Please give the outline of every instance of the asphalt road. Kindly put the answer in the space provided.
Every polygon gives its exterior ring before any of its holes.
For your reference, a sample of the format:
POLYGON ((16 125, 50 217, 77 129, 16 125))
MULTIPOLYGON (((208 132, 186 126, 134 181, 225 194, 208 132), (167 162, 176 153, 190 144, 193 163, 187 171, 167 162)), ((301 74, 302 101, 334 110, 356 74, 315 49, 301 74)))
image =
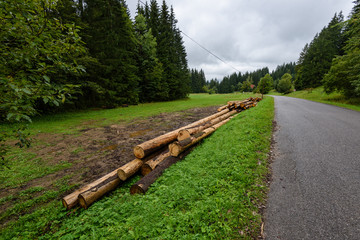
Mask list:
POLYGON ((273 179, 271 183, 265 218, 264 234, 266 239, 281 239, 285 240, 306 239, 360 239, 360 112, 349 110, 334 106, 298 99, 279 96, 275 96, 275 118, 278 129, 275 133, 275 153, 272 165, 273 179))

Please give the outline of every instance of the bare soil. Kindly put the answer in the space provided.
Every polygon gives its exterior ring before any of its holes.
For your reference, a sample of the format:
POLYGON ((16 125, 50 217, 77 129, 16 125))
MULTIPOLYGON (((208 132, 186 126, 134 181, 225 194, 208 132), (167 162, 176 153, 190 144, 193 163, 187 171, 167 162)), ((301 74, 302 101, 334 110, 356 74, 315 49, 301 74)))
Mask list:
MULTIPOLYGON (((8 189, 0 189, 0 198, 15 194, 28 188, 38 186, 47 189, 54 189, 54 183, 66 176, 70 176, 69 185, 75 184, 80 187, 97 179, 134 159, 133 149, 136 145, 183 126, 208 116, 216 112, 217 106, 212 107, 198 108, 172 113, 165 113, 155 116, 143 119, 136 119, 129 123, 121 123, 103 127, 93 128, 86 128, 88 122, 84 122, 85 129, 75 135, 46 133, 40 133, 33 138, 33 147, 25 151, 36 153, 37 158, 46 159, 47 164, 57 164, 67 162, 72 164, 71 167, 61 170, 43 177, 32 180, 18 188, 8 189)), ((0 207, 0 214, 12 205, 10 201, 0 207)), ((68 194, 75 189, 62 194, 59 199, 68 194)))

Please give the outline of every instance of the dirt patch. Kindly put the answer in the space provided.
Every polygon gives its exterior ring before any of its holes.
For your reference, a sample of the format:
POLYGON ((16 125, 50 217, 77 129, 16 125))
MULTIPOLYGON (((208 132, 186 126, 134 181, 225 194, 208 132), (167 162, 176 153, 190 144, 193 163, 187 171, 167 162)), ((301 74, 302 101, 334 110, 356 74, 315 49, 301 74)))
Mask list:
MULTIPOLYGON (((71 185, 75 184, 79 187, 97 179, 134 159, 133 151, 133 147, 143 142, 156 137, 160 135, 208 116, 216 112, 217 107, 208 107, 204 108, 196 108, 179 112, 171 113, 165 113, 144 119, 136 119, 127 124, 123 122, 104 127, 94 128, 88 128, 87 123, 83 122, 82 129, 77 135, 44 133, 40 133, 33 138, 33 147, 27 150, 30 153, 36 153, 36 158, 40 158, 50 165, 56 165, 62 163, 72 163, 71 167, 56 172, 30 181, 18 188, 0 190, 0 198, 5 197, 35 186, 42 187, 48 190, 56 188, 54 183, 66 176, 71 176, 67 184, 71 185)), ((11 206, 11 202, 0 207, 0 214, 4 212, 7 208, 11 206)), ((63 194, 62 197, 71 192, 72 190, 63 194)))

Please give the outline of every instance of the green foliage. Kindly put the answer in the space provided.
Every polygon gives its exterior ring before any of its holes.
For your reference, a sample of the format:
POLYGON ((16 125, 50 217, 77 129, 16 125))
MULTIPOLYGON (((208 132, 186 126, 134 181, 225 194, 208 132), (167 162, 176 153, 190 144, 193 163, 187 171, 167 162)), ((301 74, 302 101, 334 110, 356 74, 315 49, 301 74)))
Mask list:
POLYGON ((135 34, 139 43, 138 58, 138 63, 140 82, 140 102, 150 102, 155 101, 164 100, 168 99, 169 94, 169 90, 167 85, 162 82, 164 73, 162 64, 157 57, 156 50, 157 44, 156 40, 152 34, 152 30, 147 28, 145 17, 140 14, 135 17, 135 34))
POLYGON ((342 92, 347 98, 354 97, 360 97, 360 13, 355 11, 354 7, 354 13, 351 18, 351 19, 347 21, 347 28, 346 35, 349 37, 344 48, 345 50, 345 55, 336 57, 333 61, 329 73, 325 75, 323 80, 324 86, 324 90, 329 93, 336 91, 342 92))
MULTIPOLYGON (((205 92, 203 88, 206 84, 206 79, 204 71, 202 69, 199 71, 196 69, 191 69, 190 74, 191 83, 191 87, 192 93, 203 93, 205 92)), ((208 86, 207 89, 209 89, 208 86)))
POLYGON ((116 0, 86 0, 83 12, 82 20, 86 23, 87 27, 83 33, 86 44, 92 57, 99 61, 94 65, 95 69, 91 77, 88 81, 90 81, 101 87, 105 91, 96 93, 97 103, 91 102, 93 105, 98 104, 101 106, 112 107, 126 103, 136 104, 139 100, 138 91, 138 87, 139 79, 137 75, 138 69, 136 65, 136 53, 133 49, 137 49, 137 44, 132 23, 127 13, 126 7, 123 3, 116 0))
MULTIPOLYGON (((38 101, 56 107, 65 102, 76 90, 76 85, 64 82, 61 76, 66 74, 75 76, 84 71, 83 67, 77 64, 73 59, 85 53, 85 48, 78 34, 79 30, 74 24, 67 23, 63 24, 51 14, 57 7, 55 0, 45 1, 31 1, 17 0, 13 1, 0 1, 0 8, 0 120, 14 123, 25 122, 31 122, 31 117, 36 114, 37 110, 36 106, 38 101)), ((6 148, 2 142, 10 136, 1 131, 0 136, 0 165, 4 165, 5 160, 6 148)), ((19 139, 19 146, 29 145, 29 141, 24 133, 23 127, 19 127, 15 132, 19 139)))
POLYGON ((262 94, 266 94, 271 90, 273 89, 273 78, 269 75, 271 74, 267 74, 262 78, 261 78, 259 83, 257 87, 257 90, 262 94))
POLYGON ((289 74, 287 73, 283 75, 277 86, 277 91, 280 93, 286 94, 291 92, 292 88, 292 76, 289 74))
POLYGON ((334 16, 328 25, 318 34, 314 38, 310 44, 306 44, 300 56, 296 67, 297 71, 297 77, 295 83, 296 89, 303 89, 311 87, 317 87, 321 85, 323 77, 329 70, 331 66, 331 63, 334 57, 343 53, 342 48, 344 44, 344 39, 342 23, 343 21, 343 17, 342 12, 334 16))
MULTIPOLYGON (((267 157, 270 147, 274 106, 272 98, 265 98, 258 106, 242 113, 217 131, 196 148, 192 152, 187 158, 168 169, 158 181, 152 185, 146 195, 129 195, 129 188, 138 178, 129 181, 109 195, 94 204, 88 210, 79 210, 75 212, 68 212, 59 204, 54 203, 31 214, 20 217, 18 222, 5 229, 1 230, 0 236, 5 239, 10 239, 14 237, 33 239, 40 238, 44 239, 55 238, 98 238, 111 239, 120 237, 124 239, 154 238, 169 239, 235 239, 239 238, 250 239, 255 238, 260 234, 261 218, 259 207, 265 203, 266 191, 267 157), (242 147, 237 147, 240 142, 242 147)), ((200 95, 200 99, 223 99, 223 95, 200 95)))
POLYGON ((249 76, 246 80, 246 81, 242 83, 240 90, 240 91, 245 92, 251 92, 252 90, 251 86, 253 83, 253 81, 251 77, 249 76))

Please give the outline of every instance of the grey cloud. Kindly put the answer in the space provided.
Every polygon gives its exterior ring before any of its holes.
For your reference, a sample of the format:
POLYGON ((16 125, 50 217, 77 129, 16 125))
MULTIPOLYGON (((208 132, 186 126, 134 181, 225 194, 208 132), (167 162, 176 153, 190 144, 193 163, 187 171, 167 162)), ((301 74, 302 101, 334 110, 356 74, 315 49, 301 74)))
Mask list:
MULTIPOLYGON (((250 71, 267 66, 271 69, 285 62, 296 61, 304 45, 312 40, 315 34, 320 31, 331 19, 336 12, 343 11, 346 17, 354 4, 348 0, 250 0, 224 0, 220 1, 208 0, 184 0, 180 1, 168 0, 168 5, 173 5, 179 28, 215 54, 243 72, 250 71)), ((208 79, 215 78, 222 79, 223 76, 232 74, 235 70, 216 59, 184 36, 185 47, 187 48, 189 68, 203 68, 208 79)), ((134 17, 137 1, 127 0, 132 15, 134 17)), ((162 1, 158 1, 160 5, 162 1)))

